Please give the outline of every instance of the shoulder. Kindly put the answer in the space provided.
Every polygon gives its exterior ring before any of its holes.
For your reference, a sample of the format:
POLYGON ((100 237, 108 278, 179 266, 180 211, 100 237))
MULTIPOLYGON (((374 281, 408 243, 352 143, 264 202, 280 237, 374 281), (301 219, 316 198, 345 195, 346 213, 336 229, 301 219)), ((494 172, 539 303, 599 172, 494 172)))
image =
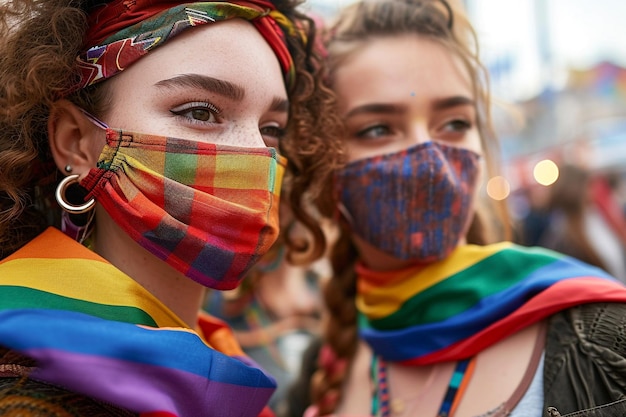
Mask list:
POLYGON ((591 303, 574 306, 555 315, 550 320, 550 327, 548 333, 548 342, 562 347, 580 344, 587 346, 593 346, 597 349, 607 349, 625 359, 626 356, 626 304, 606 302, 607 303, 591 303))
POLYGON ((545 406, 556 406, 561 414, 603 406, 623 399, 626 389, 626 304, 616 303, 592 303, 575 306, 550 317, 545 350, 544 384, 545 406))

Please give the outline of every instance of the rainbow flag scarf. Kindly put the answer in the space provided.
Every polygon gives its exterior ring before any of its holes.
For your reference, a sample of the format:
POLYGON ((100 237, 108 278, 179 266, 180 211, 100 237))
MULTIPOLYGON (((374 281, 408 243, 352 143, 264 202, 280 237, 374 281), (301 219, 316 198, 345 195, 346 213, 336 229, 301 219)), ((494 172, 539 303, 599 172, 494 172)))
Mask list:
POLYGON ((566 256, 541 248, 527 248, 507 243, 485 246, 469 245, 457 248, 448 259, 427 266, 415 267, 401 271, 381 272, 370 271, 361 265, 357 265, 358 283, 357 307, 359 311, 359 331, 362 338, 385 360, 400 362, 407 365, 420 365, 468 358, 517 331, 557 312, 582 303, 601 302, 626 302, 626 289, 624 285, 601 270, 566 256))
POLYGON ((38 366, 29 377, 63 387, 137 413, 144 417, 253 416, 260 414, 275 388, 275 381, 245 356, 224 324, 207 316, 200 319, 197 331, 191 330, 176 316, 141 286, 99 256, 70 239, 56 229, 50 228, 17 252, 0 262, 0 344, 35 359, 38 366))

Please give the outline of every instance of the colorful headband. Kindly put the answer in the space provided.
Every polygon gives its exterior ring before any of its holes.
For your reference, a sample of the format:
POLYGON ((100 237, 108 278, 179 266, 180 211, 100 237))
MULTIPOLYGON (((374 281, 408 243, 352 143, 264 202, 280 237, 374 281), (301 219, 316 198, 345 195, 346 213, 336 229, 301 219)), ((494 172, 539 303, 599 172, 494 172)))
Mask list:
POLYGON ((238 18, 250 21, 257 29, 274 51, 280 63, 287 87, 291 88, 295 81, 295 70, 293 60, 287 46, 286 36, 293 36, 296 32, 293 22, 277 10, 271 2, 263 0, 217 2, 193 2, 183 3, 173 0, 114 0, 91 11, 89 15, 89 28, 85 37, 85 49, 78 57, 80 73, 80 81, 76 89, 83 88, 109 78, 122 71, 141 57, 185 30, 189 28, 215 22, 238 18))

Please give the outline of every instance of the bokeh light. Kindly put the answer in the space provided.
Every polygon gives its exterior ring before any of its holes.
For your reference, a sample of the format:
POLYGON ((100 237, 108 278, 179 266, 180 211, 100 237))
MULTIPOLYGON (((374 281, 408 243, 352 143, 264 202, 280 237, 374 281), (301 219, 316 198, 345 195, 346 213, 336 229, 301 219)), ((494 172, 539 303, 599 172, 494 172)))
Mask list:
POLYGON ((498 201, 506 199, 510 194, 511 189, 510 184, 507 179, 501 176, 492 177, 487 183, 486 190, 489 197, 493 199, 498 201))
POLYGON ((548 159, 540 161, 535 165, 533 172, 533 176, 536 182, 542 185, 547 186, 551 185, 557 180, 559 175, 559 171, 558 167, 554 161, 548 159))

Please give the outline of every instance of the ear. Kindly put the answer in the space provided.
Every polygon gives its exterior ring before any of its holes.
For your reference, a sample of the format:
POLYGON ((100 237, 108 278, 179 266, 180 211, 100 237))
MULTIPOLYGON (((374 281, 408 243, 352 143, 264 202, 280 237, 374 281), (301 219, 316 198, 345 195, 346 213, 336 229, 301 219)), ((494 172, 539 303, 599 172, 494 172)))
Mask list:
POLYGON ((79 174, 81 180, 85 177, 91 168, 95 167, 101 151, 105 143, 105 136, 101 129, 97 128, 82 112, 77 106, 67 100, 63 99, 53 103, 48 121, 48 135, 52 155, 59 170, 65 172, 65 167, 69 165, 72 169, 72 174, 79 174))

